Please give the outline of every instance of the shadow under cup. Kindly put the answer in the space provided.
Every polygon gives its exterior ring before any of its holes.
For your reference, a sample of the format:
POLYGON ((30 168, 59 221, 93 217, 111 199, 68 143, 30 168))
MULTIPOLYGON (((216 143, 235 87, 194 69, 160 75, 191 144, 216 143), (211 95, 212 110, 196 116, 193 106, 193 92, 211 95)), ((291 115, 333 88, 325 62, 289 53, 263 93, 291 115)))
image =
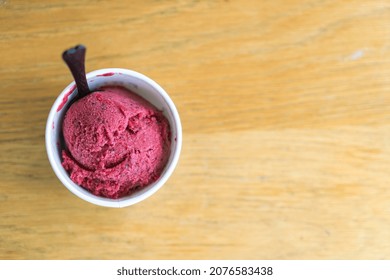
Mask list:
POLYGON ((182 138, 182 131, 180 119, 178 113, 174 104, 166 92, 155 82, 149 78, 137 72, 131 70, 116 68, 108 68, 94 71, 86 74, 89 88, 93 91, 103 86, 122 86, 139 95, 148 101, 164 114, 169 122, 171 131, 171 149, 169 159, 158 180, 153 183, 138 190, 128 196, 117 199, 112 199, 96 196, 75 183, 70 179, 69 175, 62 165, 62 158, 61 153, 64 146, 62 134, 62 120, 71 102, 77 95, 77 89, 74 82, 67 86, 57 98, 52 107, 47 122, 45 135, 46 139, 46 149, 50 163, 55 173, 62 183, 74 194, 82 199, 94 204, 102 206, 119 208, 132 205, 141 201, 154 194, 157 190, 163 186, 173 172, 177 164, 181 150, 182 138))

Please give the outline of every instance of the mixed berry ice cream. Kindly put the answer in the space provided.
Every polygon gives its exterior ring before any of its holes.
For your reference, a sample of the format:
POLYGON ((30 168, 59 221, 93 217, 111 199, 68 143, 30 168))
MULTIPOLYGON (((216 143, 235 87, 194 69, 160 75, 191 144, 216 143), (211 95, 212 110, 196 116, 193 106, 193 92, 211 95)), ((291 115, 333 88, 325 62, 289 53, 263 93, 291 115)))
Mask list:
POLYGON ((63 166, 69 173, 72 180, 95 195, 110 198, 119 198, 130 194, 134 191, 156 181, 159 177, 168 160, 170 149, 170 129, 168 120, 151 104, 139 96, 122 87, 111 86, 102 88, 73 103, 66 113, 63 122, 63 134, 66 147, 62 152, 63 166))

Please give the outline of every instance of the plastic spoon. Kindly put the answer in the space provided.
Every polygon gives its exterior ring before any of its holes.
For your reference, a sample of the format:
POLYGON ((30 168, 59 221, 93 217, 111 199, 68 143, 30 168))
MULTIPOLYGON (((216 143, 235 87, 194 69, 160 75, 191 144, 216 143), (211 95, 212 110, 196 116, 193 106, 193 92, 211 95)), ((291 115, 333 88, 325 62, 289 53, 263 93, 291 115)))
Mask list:
POLYGON ((65 61, 73 76, 78 90, 78 94, 73 101, 74 101, 83 97, 90 93, 91 91, 88 86, 85 70, 85 59, 86 47, 80 44, 72 48, 65 50, 62 55, 63 60, 65 61))

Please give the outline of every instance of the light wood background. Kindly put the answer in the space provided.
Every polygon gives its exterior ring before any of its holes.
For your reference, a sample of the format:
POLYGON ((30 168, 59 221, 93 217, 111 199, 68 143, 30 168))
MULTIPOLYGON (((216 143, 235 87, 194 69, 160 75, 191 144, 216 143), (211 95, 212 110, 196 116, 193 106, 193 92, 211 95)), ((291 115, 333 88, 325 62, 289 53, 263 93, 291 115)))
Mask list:
POLYGON ((223 1, 32 1, 0 0, 0 259, 390 259, 390 2, 386 0, 334 1, 323 0, 223 1), (63 50, 79 43, 87 45, 87 71, 110 67, 130 68, 150 76, 165 88, 177 106, 183 124, 183 148, 178 167, 166 185, 152 197, 137 205, 122 209, 109 209, 88 204, 70 193, 57 179, 48 162, 44 141, 45 121, 55 98, 72 79, 60 56, 63 50))

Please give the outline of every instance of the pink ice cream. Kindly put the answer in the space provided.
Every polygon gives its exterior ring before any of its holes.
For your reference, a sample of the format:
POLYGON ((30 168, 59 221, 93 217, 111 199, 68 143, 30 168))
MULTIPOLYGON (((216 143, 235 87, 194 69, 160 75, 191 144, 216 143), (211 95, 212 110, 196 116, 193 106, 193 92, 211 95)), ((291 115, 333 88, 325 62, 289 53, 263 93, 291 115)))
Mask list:
POLYGON ((104 87, 75 102, 66 113, 63 122, 63 135, 67 149, 62 151, 63 166, 69 173, 71 178, 76 184, 80 185, 95 195, 110 198, 120 198, 157 180, 166 164, 169 156, 170 148, 170 128, 167 119, 155 107, 139 96, 121 87, 104 87))

